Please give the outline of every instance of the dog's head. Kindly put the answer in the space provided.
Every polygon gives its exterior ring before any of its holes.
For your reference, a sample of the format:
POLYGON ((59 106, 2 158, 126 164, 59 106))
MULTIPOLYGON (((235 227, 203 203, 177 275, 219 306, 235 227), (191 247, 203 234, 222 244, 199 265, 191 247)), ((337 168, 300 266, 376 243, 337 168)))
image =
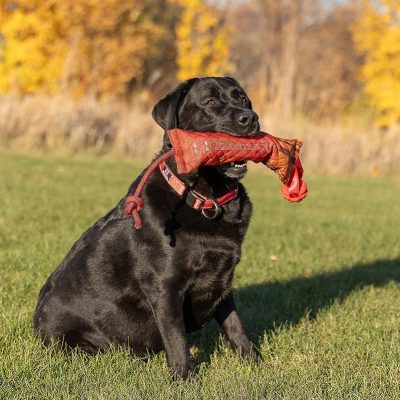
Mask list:
MULTIPOLYGON (((252 105, 246 94, 234 78, 216 78, 194 78, 181 83, 154 106, 152 114, 154 119, 165 131, 175 128, 198 132, 224 132, 234 136, 252 136, 260 129, 257 115, 252 109, 252 105)), ((236 179, 242 178, 247 171, 246 163, 237 163, 217 167, 218 171, 225 176, 236 179)), ((168 136, 164 134, 164 146, 170 147, 168 136)))

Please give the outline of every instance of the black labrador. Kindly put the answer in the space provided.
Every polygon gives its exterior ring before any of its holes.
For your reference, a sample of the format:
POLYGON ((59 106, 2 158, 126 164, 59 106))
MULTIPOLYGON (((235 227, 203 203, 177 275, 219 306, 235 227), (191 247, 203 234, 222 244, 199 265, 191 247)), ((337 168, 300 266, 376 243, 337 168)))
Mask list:
MULTIPOLYGON (((238 187, 238 197, 222 207, 222 212, 216 219, 208 219, 198 211, 192 208, 171 188, 158 170, 149 179, 142 194, 145 206, 141 213, 143 228, 136 231, 131 218, 124 215, 124 199, 135 191, 140 175, 131 186, 127 194, 109 213, 100 219, 79 238, 59 266, 50 276, 40 292, 34 319, 34 328, 47 345, 56 341, 64 348, 80 347, 89 353, 106 350, 112 345, 128 346, 135 354, 144 355, 165 350, 170 370, 174 376, 187 377, 191 369, 187 333, 200 329, 214 317, 220 325, 229 345, 242 356, 253 356, 252 347, 245 333, 234 303, 231 286, 234 269, 241 256, 241 247, 251 216, 252 206, 244 188, 238 181, 247 173, 246 163, 213 167, 201 167, 193 173, 178 176, 189 187, 210 198, 216 198, 225 194, 229 188, 238 187)), ((245 92, 233 78, 194 78, 180 84, 155 105, 152 115, 157 123, 165 130, 178 127, 185 130, 209 132, 221 131, 236 136, 252 136, 259 130, 258 118, 245 92)), ((172 148, 165 133, 161 154, 172 148)), ((176 165, 173 159, 167 162, 171 170, 176 173, 176 165)))

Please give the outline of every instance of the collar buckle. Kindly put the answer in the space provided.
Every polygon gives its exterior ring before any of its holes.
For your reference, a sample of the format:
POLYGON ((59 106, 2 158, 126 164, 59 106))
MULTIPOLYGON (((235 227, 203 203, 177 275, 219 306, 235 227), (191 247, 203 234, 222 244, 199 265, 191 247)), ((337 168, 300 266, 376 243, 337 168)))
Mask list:
POLYGON ((201 209, 202 215, 206 218, 210 220, 212 220, 216 218, 220 215, 221 211, 221 208, 220 208, 215 200, 210 198, 209 200, 213 203, 213 207, 211 209, 209 208, 206 209, 204 208, 201 209), (211 215, 206 212, 207 211, 213 211, 213 213, 211 215))

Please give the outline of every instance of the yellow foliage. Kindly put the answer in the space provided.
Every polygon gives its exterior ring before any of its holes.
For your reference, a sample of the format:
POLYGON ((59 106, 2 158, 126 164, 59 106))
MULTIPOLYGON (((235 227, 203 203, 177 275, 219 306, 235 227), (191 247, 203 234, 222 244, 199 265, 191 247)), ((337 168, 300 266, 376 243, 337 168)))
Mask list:
POLYGON ((177 0, 178 5, 181 7, 181 15, 180 20, 176 28, 176 39, 178 75, 179 80, 187 79, 195 76, 202 75, 214 76, 226 74, 232 70, 232 66, 229 61, 229 28, 225 26, 221 26, 222 20, 215 7, 207 4, 205 0, 177 0))
POLYGON ((162 27, 158 26, 145 15, 147 9, 154 1, 131 0, 127 1, 115 0, 108 0, 100 2, 96 0, 88 0, 77 2, 73 0, 63 0, 60 4, 62 14, 68 16, 68 34, 69 46, 66 61, 65 77, 66 85, 78 96, 87 92, 91 92, 97 95, 107 95, 124 94, 130 81, 141 77, 143 73, 144 62, 151 52, 156 42, 165 32, 162 27))
POLYGON ((157 0, 61 0, 24 0, 14 1, 0 0, 0 91, 35 92, 53 92, 58 90, 67 91, 77 96, 89 93, 99 96, 125 94, 131 80, 142 78, 145 61, 157 48, 157 41, 165 35, 165 29, 157 24, 149 10, 158 5, 157 0))
MULTIPOLYGON (((153 60, 164 61, 165 65, 170 65, 176 49, 176 64, 179 79, 200 75, 220 75, 230 71, 229 55, 228 28, 223 26, 221 16, 217 8, 201 0, 6 0, 0 0, 0 92, 13 92, 24 93, 61 91, 70 93, 77 97, 87 94, 98 96, 125 95, 132 82, 140 82, 146 75, 145 67, 153 60), (180 10, 180 20, 176 29, 176 43, 171 19, 176 9, 180 10)), ((163 66, 155 65, 152 70, 163 71, 163 66)))
POLYGON ((0 51, 0 92, 14 91, 26 93, 32 93, 41 90, 52 92, 57 91, 63 60, 63 49, 56 42, 56 20, 48 8, 39 6, 35 13, 19 7, 7 15, 3 12, 0 21, 0 33, 4 38, 0 51))
POLYGON ((359 51, 365 55, 365 62, 361 71, 362 77, 365 82, 365 91, 380 113, 378 121, 380 126, 388 126, 400 122, 400 4, 400 0, 382 0, 377 8, 371 1, 365 1, 363 14, 354 30, 354 40, 359 51))

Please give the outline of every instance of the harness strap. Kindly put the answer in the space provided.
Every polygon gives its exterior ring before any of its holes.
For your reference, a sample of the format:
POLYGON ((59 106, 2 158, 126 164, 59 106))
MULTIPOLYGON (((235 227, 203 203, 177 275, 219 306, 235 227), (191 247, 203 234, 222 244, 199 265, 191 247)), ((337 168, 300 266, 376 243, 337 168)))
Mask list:
POLYGON ((175 151, 171 150, 157 158, 148 168, 143 175, 133 195, 126 197, 125 202, 125 207, 124 214, 132 216, 134 223, 134 227, 139 230, 142 226, 141 219, 139 215, 139 211, 144 207, 144 203, 140 196, 145 184, 151 175, 161 162, 175 155, 175 151))

